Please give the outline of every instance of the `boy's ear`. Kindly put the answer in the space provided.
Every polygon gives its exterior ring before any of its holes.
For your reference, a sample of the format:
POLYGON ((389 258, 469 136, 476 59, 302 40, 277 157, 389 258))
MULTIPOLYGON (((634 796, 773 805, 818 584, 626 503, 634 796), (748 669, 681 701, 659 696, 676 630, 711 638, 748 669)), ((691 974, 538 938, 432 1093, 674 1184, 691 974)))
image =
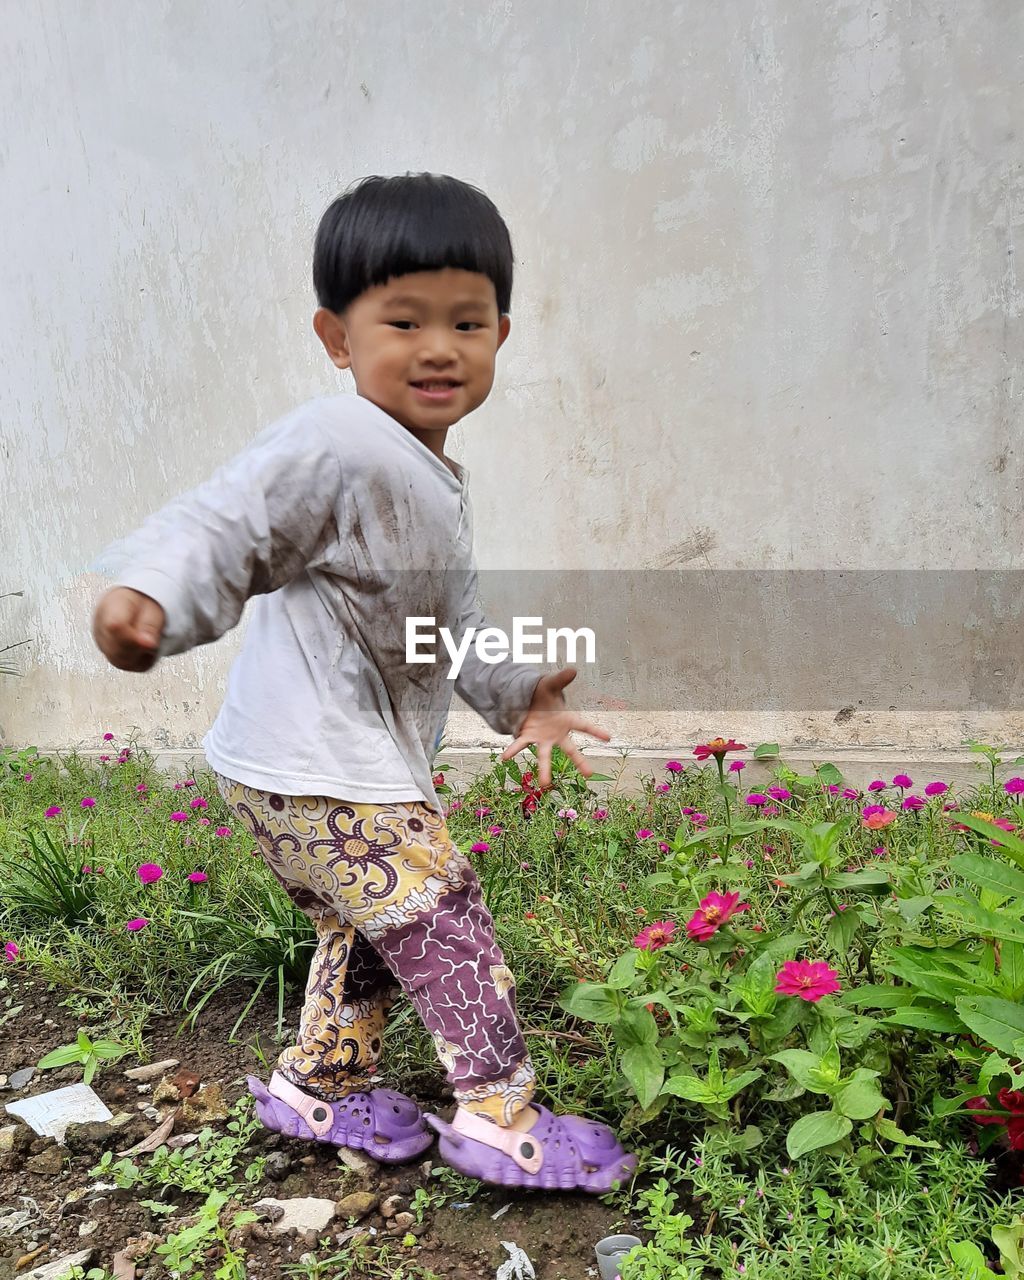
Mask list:
POLYGON ((348 369, 351 365, 351 354, 349 348, 347 327, 341 318, 335 313, 325 308, 320 308, 314 313, 313 327, 333 364, 340 369, 348 369))
POLYGON ((500 317, 498 332, 498 347, 500 348, 508 337, 511 326, 511 320, 509 315, 505 314, 500 317))

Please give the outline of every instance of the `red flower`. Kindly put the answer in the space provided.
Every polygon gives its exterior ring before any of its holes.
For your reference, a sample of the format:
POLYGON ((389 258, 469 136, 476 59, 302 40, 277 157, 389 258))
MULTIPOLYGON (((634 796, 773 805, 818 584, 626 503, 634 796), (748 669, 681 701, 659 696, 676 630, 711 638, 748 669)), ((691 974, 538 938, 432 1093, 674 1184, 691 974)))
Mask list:
POLYGON ((739 903, 739 892, 722 895, 716 892, 711 892, 701 901, 698 909, 686 925, 686 931, 691 940, 707 941, 736 914, 749 909, 749 904, 739 903))
POLYGON ((777 994, 794 996, 809 1002, 816 1003, 825 996, 839 991, 838 973, 823 962, 811 962, 802 960, 786 961, 778 973, 775 990, 777 994))
POLYGON ((744 744, 739 743, 730 738, 728 740, 718 737, 705 744, 701 744, 694 748, 693 754, 697 757, 698 761, 702 763, 712 756, 719 760, 731 751, 746 749, 744 744))
POLYGON ((660 949, 672 942, 677 927, 675 923, 670 921, 658 921, 647 926, 634 938, 633 943, 638 949, 652 951, 660 949))

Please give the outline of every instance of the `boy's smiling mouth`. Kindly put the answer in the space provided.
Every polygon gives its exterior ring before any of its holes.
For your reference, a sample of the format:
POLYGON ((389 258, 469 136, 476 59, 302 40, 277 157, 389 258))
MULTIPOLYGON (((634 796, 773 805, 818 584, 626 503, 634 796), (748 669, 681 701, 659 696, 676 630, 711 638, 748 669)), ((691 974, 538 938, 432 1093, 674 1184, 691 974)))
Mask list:
POLYGON ((415 381, 409 383, 417 395, 433 402, 442 402, 450 399, 462 384, 452 379, 435 378, 415 381))

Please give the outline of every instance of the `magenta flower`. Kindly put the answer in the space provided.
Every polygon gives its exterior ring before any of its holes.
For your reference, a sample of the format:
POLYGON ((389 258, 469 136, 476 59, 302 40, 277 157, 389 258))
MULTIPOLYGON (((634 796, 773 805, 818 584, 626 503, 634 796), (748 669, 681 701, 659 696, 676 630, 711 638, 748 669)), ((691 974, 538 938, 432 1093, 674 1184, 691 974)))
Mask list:
POLYGON ((591 815, 594 821, 602 822, 607 820, 610 816, 608 808, 596 808, 591 815))
POLYGON ((189 874, 188 879, 189 883, 197 884, 206 882, 208 878, 207 874, 201 871, 195 871, 189 874))
POLYGON ((89 797, 81 799, 81 807, 87 809, 95 808, 96 802, 95 798, 89 797))
POLYGON ((114 733, 107 732, 102 735, 104 742, 109 742, 114 740, 114 733))
POLYGON ((933 781, 925 786, 924 791, 926 796, 931 797, 943 795, 949 790, 948 784, 941 781, 933 781))
POLYGON ((184 822, 188 820, 188 812, 176 811, 170 814, 170 820, 176 822, 184 822))
POLYGON ((148 919, 139 917, 131 920, 127 922, 125 927, 127 931, 133 932, 137 932, 146 928, 150 922, 148 919))
POLYGON ((695 814, 696 810, 691 807, 682 807, 680 811, 682 815, 690 817, 695 814))
POLYGON ((499 825, 493 825, 488 828, 488 834, 494 837, 500 836, 503 831, 503 827, 499 825))
POLYGON ((205 827, 211 825, 211 820, 205 817, 201 817, 197 819, 198 825, 205 827))
POLYGON ((232 833, 230 827, 224 826, 220 826, 215 829, 215 834, 217 837, 224 838, 230 837, 232 833))
POLYGON ((655 784, 654 791, 658 794, 665 794, 671 792, 671 784, 666 782, 655 784))
POLYGON ((838 795, 840 790, 838 784, 828 784, 822 788, 829 794, 832 795, 838 795))
POLYGON ((680 762, 676 760, 670 760, 664 766, 666 770, 674 774, 678 774, 684 771, 684 765, 680 762))
POLYGON ((926 801, 922 798, 915 795, 909 795, 904 798, 902 802, 902 808, 908 810, 920 810, 926 807, 926 801))
POLYGON ((746 767, 744 761, 738 759, 731 762, 729 768, 729 772, 739 773, 746 767))
POLYGON ((838 979, 838 973, 823 962, 811 962, 803 960, 793 960, 785 962, 778 974, 775 989, 776 994, 794 996, 814 1004, 827 995, 841 991, 838 979))
POLYGON ((749 793, 746 798, 746 804, 751 806, 758 807, 768 804, 768 796, 760 793, 749 793))
POLYGON ((173 784, 173 790, 179 790, 183 789, 184 784, 180 781, 173 784))
POLYGON ((184 780, 183 785, 185 787, 192 787, 196 785, 195 779, 190 778, 184 780))
POLYGON ((884 781, 876 779, 868 784, 867 790, 871 792, 877 792, 886 789, 887 785, 884 781))
POLYGON ((692 815, 691 820, 694 825, 700 827, 706 826, 709 820, 707 815, 699 812, 697 812, 692 815))
POLYGON ((163 868, 157 864, 149 862, 141 865, 137 871, 138 876, 142 883, 148 885, 156 882, 164 875, 163 868))
POLYGON ((12 941, 7 941, 4 946, 4 958, 6 963, 12 963, 16 960, 20 953, 18 946, 12 941))
POLYGON ((190 801, 190 808, 195 809, 206 809, 208 806, 208 802, 202 797, 196 797, 190 801))
POLYGON ((1024 793, 1024 778, 1016 777, 1007 780, 1004 784, 1004 788, 1007 793, 1012 795, 1016 795, 1024 793))
POLYGON ((901 773, 894 776, 892 781, 892 785, 901 789, 907 789, 913 785, 912 779, 906 774, 901 773))
POLYGON ((490 846, 488 842, 480 841, 472 844, 470 852, 480 854, 490 852, 490 846))
POLYGON ((474 813, 477 818, 480 819, 491 815, 492 811, 488 806, 482 805, 475 809, 474 813))
POLYGON ((641 950, 652 951, 658 950, 671 943, 677 928, 676 924, 671 921, 658 921, 647 926, 633 939, 633 946, 641 950))
POLYGON ((776 786, 772 786, 767 789, 767 795, 776 800, 780 801, 784 801, 792 798, 792 793, 784 787, 776 786))
POLYGON ((26 773, 23 777, 23 781, 27 783, 33 781, 33 775, 30 773, 26 773))
POLYGON ((740 894, 736 892, 723 895, 716 892, 711 892, 701 900, 698 909, 685 926, 689 939, 703 942, 708 940, 735 915, 749 909, 749 904, 739 902, 740 894))
POLYGON ((53 805, 46 810, 44 816, 48 819, 56 817, 62 813, 62 808, 58 805, 53 805))
POLYGON ((98 760, 102 763, 108 763, 111 757, 108 755, 100 755, 98 760))
POLYGON ((859 792, 852 788, 847 788, 842 791, 842 797, 851 800, 855 800, 859 798, 859 792))
POLYGON ((561 819, 570 823, 575 822, 578 818, 578 811, 574 808, 560 808, 557 812, 557 816, 561 819))
POLYGON ((652 830, 645 828, 641 828, 636 833, 637 840, 643 841, 652 838, 654 834, 652 830))
POLYGON ((145 794, 148 790, 148 786, 144 783, 140 783, 136 785, 136 791, 140 794, 145 794))

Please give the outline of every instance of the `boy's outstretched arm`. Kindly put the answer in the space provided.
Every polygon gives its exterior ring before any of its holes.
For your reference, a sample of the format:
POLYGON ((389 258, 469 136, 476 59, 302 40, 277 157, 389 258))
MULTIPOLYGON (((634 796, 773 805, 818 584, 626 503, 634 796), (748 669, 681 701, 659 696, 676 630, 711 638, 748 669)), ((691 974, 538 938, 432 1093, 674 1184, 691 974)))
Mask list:
POLYGON ((595 772, 570 736, 571 732, 585 733, 604 742, 610 741, 610 734, 601 727, 583 719, 568 706, 562 691, 577 675, 576 669, 570 667, 541 677, 537 684, 529 707, 515 739, 501 756, 506 761, 530 745, 536 746, 538 758, 538 781, 542 789, 551 785, 552 752, 555 745, 561 748, 585 778, 595 772))
POLYGON ((165 625, 164 609, 154 600, 130 588, 114 587, 102 596, 96 607, 93 622, 93 634, 96 644, 111 664, 125 671, 144 672, 156 662, 165 625))

